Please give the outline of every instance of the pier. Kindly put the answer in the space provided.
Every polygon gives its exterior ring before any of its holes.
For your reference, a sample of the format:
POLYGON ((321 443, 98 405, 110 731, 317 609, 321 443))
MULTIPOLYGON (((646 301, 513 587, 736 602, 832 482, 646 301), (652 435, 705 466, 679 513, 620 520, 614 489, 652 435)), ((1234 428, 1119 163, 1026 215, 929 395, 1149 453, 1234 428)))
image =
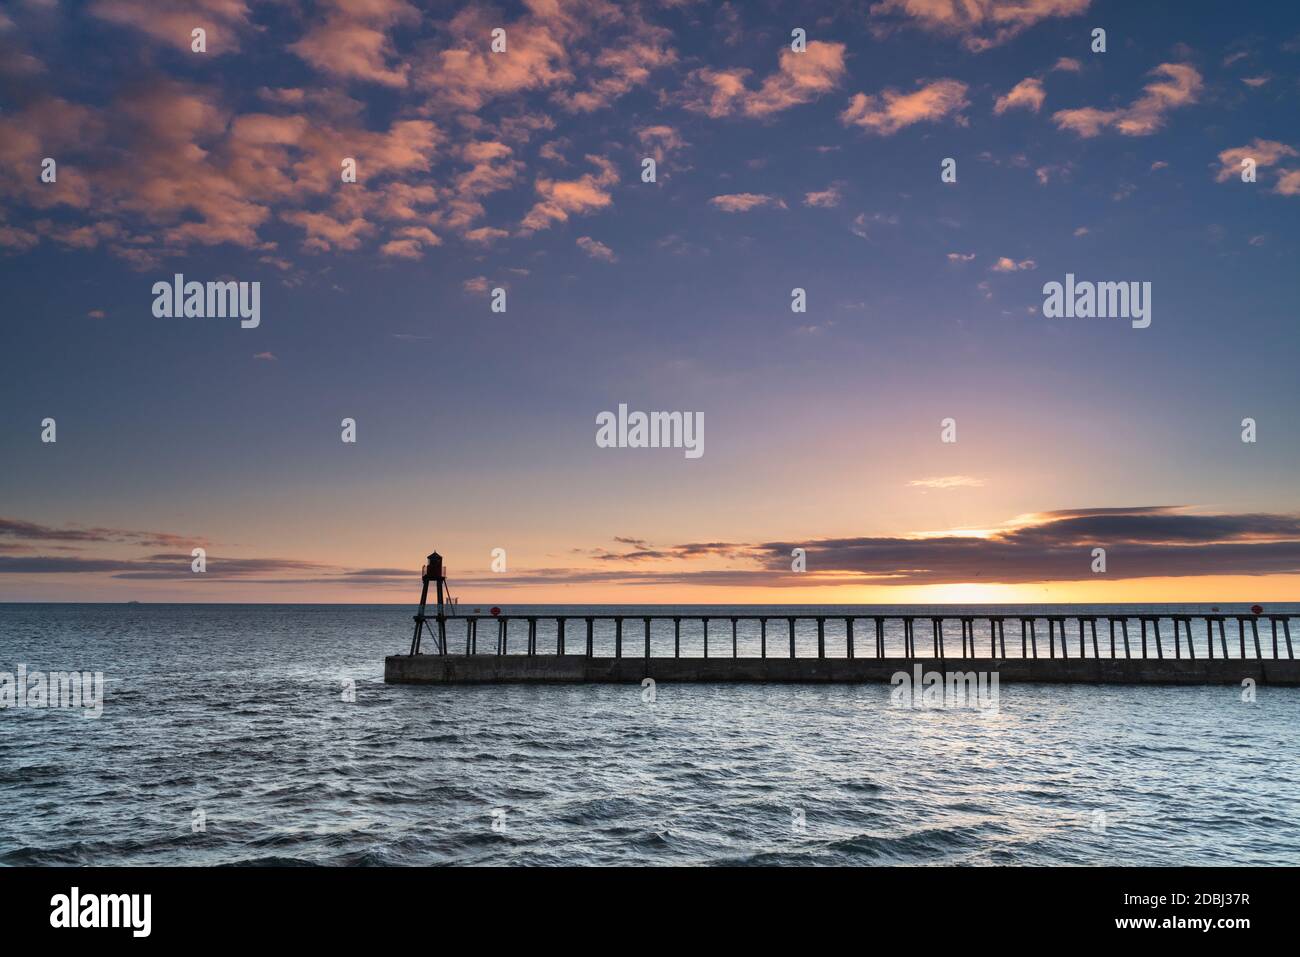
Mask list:
POLYGON ((1290 625, 1298 616, 1257 612, 1240 614, 1102 615, 1076 614, 876 614, 869 605, 848 613, 802 615, 749 613, 743 614, 460 615, 450 601, 442 560, 435 551, 422 572, 422 596, 408 653, 385 658, 385 682, 418 684, 640 682, 645 679, 682 682, 884 682, 919 663, 927 672, 996 671, 1001 681, 1145 684, 1241 684, 1246 678, 1260 684, 1300 686, 1300 662, 1296 662, 1290 625), (430 584, 436 585, 437 612, 426 613, 430 584))

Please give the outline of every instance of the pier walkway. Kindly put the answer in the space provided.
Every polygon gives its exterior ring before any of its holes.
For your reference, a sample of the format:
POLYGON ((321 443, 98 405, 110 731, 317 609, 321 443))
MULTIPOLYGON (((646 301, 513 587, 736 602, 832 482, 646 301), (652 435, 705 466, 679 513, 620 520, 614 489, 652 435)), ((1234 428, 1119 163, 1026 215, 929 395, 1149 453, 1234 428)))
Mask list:
POLYGON ((555 682, 623 682, 651 678, 675 681, 884 681, 920 662, 929 671, 997 670, 1000 680, 1143 683, 1239 683, 1247 677, 1261 684, 1300 684, 1300 664, 1295 658, 1290 625, 1296 616, 1270 615, 878 615, 864 614, 798 616, 768 615, 416 616, 417 631, 410 653, 386 658, 385 681, 400 683, 555 682))

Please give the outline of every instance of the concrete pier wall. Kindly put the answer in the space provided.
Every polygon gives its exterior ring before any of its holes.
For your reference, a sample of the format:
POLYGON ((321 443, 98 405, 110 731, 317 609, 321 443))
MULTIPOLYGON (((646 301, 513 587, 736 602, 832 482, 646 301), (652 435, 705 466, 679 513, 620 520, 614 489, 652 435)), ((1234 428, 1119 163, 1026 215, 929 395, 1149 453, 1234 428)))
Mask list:
POLYGON ((583 655, 398 655, 385 658, 385 682, 401 684, 559 683, 639 683, 646 677, 665 682, 794 682, 823 683, 888 682, 899 671, 911 672, 918 663, 924 672, 996 671, 1001 681, 1069 683, 1164 684, 1239 684, 1248 677, 1258 684, 1300 686, 1300 660, 1044 658, 1030 659, 966 658, 683 658, 587 657, 583 655))

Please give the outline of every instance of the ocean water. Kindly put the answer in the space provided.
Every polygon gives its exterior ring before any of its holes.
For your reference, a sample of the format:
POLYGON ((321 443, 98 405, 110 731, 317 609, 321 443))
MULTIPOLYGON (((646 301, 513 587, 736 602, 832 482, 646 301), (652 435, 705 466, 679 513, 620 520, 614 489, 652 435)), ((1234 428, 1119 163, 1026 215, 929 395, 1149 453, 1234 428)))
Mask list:
MULTIPOLYGON (((1237 688, 1002 685, 997 711, 893 707, 888 686, 665 685, 649 703, 639 686, 386 687, 382 659, 409 646, 411 609, 403 606, 0 605, 0 671, 103 671, 107 684, 100 718, 69 709, 11 708, 0 711, 0 864, 793 864, 1300 864, 1300 689, 1260 688, 1252 703, 1237 688)), ((507 609, 513 614, 584 613, 570 609, 507 609)), ((719 625, 719 642, 730 652, 730 630, 719 625)))

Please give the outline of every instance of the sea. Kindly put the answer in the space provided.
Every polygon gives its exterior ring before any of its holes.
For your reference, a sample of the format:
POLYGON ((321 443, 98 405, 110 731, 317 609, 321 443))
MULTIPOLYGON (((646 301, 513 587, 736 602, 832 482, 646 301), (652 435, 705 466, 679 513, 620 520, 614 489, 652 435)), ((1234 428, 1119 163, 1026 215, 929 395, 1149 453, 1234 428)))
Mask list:
MULTIPOLYGON (((409 650, 414 608, 398 605, 0 604, 0 683, 52 672, 102 673, 99 709, 8 703, 0 712, 0 865, 1300 865, 1300 688, 1001 684, 996 709, 900 705, 890 685, 778 685, 404 686, 383 684, 383 658, 409 650)), ((711 615, 710 654, 732 654, 730 617, 739 617, 735 653, 762 653, 756 615, 898 614, 878 606, 512 606, 508 654, 524 653, 527 615, 539 616, 539 653, 554 652, 555 628, 544 616, 683 615, 682 654, 702 654, 702 624, 691 616, 711 615)), ((914 614, 1109 614, 1121 606, 907 609, 914 614)), ((1199 606, 1122 606, 1127 614, 1209 614, 1199 606)), ((815 654, 815 624, 799 620, 796 654, 815 654)), ((783 619, 769 627, 769 654, 790 653, 783 619)), ((672 653, 671 622, 655 624, 653 654, 672 653)), ((827 623, 827 654, 844 654, 842 625, 827 623)), ((496 653, 496 630, 480 625, 478 651, 496 653)), ((610 653, 611 625, 600 623, 596 653, 610 653)), ((641 653, 644 631, 634 621, 623 639, 641 653)), ((1007 655, 1019 656, 1022 638, 1007 622, 1007 655)), ((987 654, 987 622, 977 626, 977 650, 987 654)), ((890 625, 889 650, 901 650, 901 631, 890 625)), ((932 641, 928 623, 916 633, 922 650, 932 641)), ((1234 621, 1229 623, 1228 650, 1238 653, 1234 621)), ((1223 605, 1223 614, 1249 614, 1248 606, 1223 605)), ((960 648, 956 621, 945 639, 960 648)), ((568 641, 586 638, 571 622, 568 641)), ((1172 621, 1162 636, 1169 654, 1172 621)))

